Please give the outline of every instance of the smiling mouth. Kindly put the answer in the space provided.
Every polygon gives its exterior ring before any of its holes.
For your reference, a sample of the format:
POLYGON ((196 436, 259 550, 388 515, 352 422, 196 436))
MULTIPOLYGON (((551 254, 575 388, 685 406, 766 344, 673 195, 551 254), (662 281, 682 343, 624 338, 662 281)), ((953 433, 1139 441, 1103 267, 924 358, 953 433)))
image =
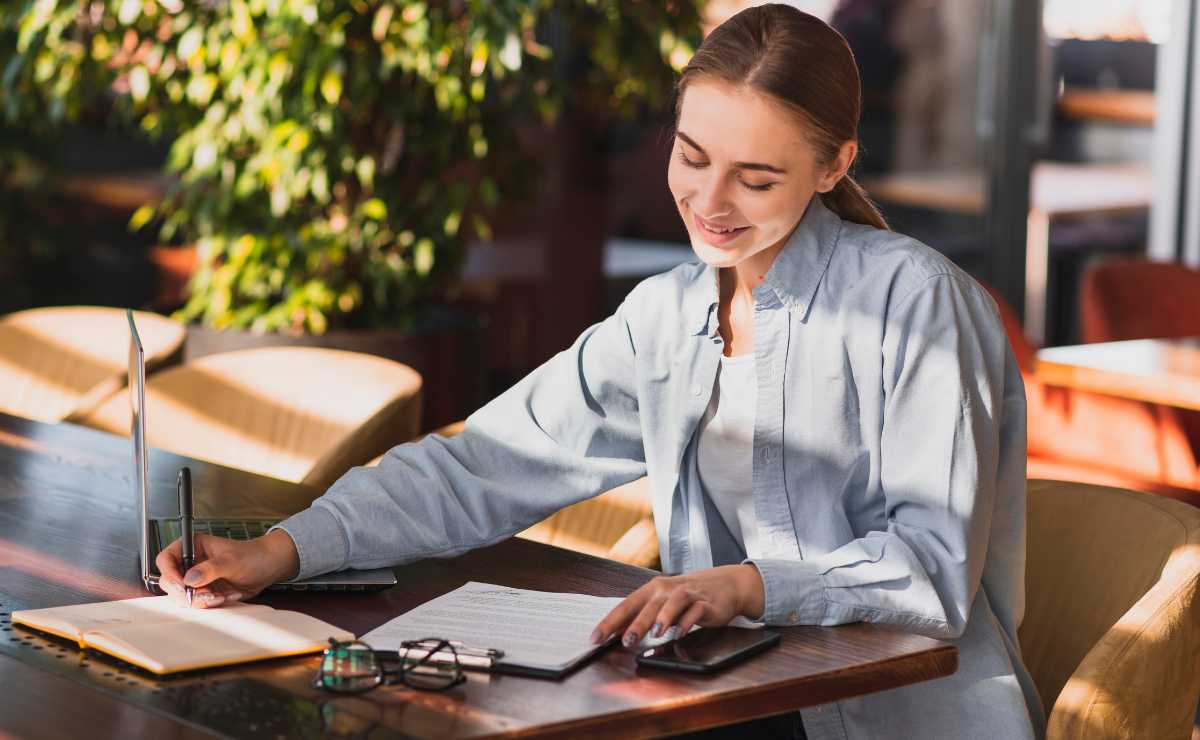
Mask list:
POLYGON ((721 227, 710 224, 697 215, 696 220, 700 226, 704 227, 704 230, 713 234, 727 234, 742 231, 749 228, 748 226, 742 227, 721 227))

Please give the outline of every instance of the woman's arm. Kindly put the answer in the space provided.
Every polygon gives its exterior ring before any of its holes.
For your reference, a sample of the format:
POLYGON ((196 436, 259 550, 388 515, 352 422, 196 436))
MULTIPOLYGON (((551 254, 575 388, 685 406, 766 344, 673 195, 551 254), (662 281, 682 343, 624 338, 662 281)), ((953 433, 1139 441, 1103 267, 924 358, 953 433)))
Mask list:
MULTIPOLYGON (((755 560, 765 582, 764 622, 832 625, 856 621, 871 621, 930 636, 955 637, 962 633, 988 557, 996 559, 1018 581, 1022 578, 1024 551, 1025 399, 1020 375, 993 303, 980 287, 956 275, 930 277, 900 300, 889 316, 882 354, 884 394, 880 478, 885 497, 885 529, 871 532, 821 557, 805 561, 755 560)), ((1021 583, 998 583, 996 587, 1019 588, 1021 583)))
MULTIPOLYGON (((636 387, 635 348, 625 316, 638 291, 614 315, 585 332, 570 349, 558 355, 469 418, 464 431, 451 439, 433 438, 393 448, 375 468, 353 468, 310 506, 272 530, 280 547, 269 551, 250 542, 203 568, 197 594, 236 592, 248 598, 260 579, 238 576, 246 558, 265 558, 263 572, 282 572, 293 557, 299 564, 289 575, 302 578, 347 568, 369 568, 408 563, 428 557, 449 557, 503 540, 563 508, 646 475, 636 387)), ((175 560, 165 551, 159 568, 178 576, 175 560)))

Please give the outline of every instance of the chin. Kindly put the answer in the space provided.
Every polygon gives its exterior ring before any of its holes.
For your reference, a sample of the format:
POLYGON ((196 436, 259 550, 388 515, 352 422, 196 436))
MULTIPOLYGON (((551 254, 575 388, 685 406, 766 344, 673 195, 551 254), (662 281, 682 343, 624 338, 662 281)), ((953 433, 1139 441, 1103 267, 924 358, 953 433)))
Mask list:
POLYGON ((740 262, 746 255, 746 251, 739 246, 730 245, 722 246, 716 246, 708 243, 691 233, 690 236, 691 246, 700 260, 709 265, 719 268, 733 267, 740 262))

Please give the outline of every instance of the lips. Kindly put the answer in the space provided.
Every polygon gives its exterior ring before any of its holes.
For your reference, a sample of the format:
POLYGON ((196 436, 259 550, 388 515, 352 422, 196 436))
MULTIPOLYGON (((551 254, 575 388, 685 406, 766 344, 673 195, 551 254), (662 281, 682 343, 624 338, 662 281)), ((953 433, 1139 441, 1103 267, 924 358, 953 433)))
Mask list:
POLYGON ((737 227, 712 223, 693 213, 697 234, 705 241, 714 245, 723 245, 735 239, 748 229, 748 226, 737 227))

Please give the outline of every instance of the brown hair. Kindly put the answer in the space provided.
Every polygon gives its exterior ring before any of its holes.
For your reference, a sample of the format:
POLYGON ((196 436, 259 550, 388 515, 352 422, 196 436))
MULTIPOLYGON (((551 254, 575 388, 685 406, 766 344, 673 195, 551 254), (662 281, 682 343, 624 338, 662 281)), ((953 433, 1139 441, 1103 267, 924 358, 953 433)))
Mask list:
MULTIPOLYGON (((705 80, 736 88, 745 87, 767 95, 798 115, 815 150, 818 167, 826 167, 835 159, 844 141, 856 140, 861 102, 861 86, 857 67, 850 46, 838 32, 819 19, 785 4, 768 4, 741 11, 714 30, 683 69, 676 85, 679 108, 688 85, 705 80)), ((824 205, 841 219, 888 230, 888 224, 858 184, 847 174, 828 192, 819 194, 824 205)))

